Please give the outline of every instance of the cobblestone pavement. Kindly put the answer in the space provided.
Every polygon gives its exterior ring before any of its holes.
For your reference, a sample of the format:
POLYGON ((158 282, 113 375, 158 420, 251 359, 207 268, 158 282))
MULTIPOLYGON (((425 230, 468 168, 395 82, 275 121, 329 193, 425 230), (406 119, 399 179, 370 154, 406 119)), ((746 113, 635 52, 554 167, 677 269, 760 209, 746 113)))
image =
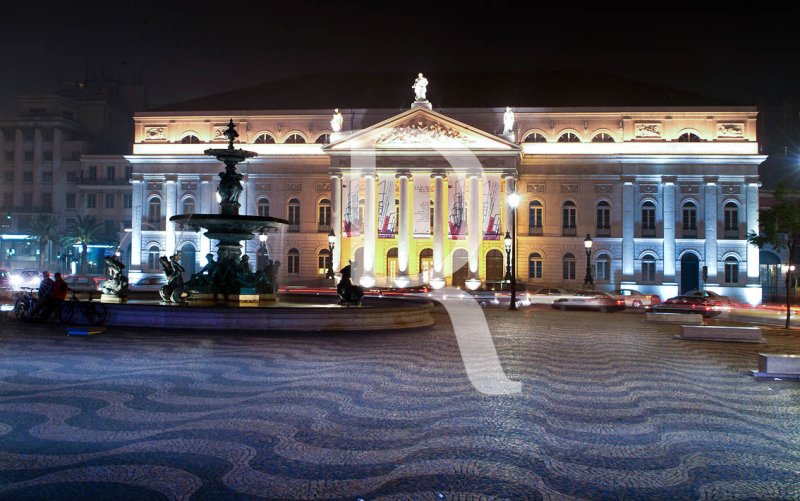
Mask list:
POLYGON ((284 334, 235 336, 196 332, 155 332, 115 329, 92 338, 67 338, 57 326, 21 326, 9 320, 0 324, 0 499, 357 499, 800 499, 800 384, 784 381, 756 382, 744 371, 755 368, 758 351, 800 352, 800 333, 768 333, 768 345, 677 341, 677 327, 645 325, 637 314, 566 313, 533 308, 514 313, 501 309, 486 311, 504 368, 512 379, 523 382, 523 394, 490 398, 475 391, 466 378, 453 333, 444 314, 437 313, 437 326, 426 330, 349 334, 284 334))

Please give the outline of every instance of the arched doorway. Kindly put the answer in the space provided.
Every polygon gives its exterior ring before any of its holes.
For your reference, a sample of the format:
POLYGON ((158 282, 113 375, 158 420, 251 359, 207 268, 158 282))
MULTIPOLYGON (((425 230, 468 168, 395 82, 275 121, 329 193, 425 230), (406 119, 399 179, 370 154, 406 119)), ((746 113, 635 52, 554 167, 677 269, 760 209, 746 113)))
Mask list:
POLYGON ((469 275, 468 258, 468 252, 464 249, 457 249, 453 252, 452 259, 453 266, 452 279, 452 287, 461 287, 465 286, 465 282, 469 275))
POLYGON ((419 257, 419 280, 420 284, 425 284, 430 283, 430 281, 433 276, 433 252, 431 248, 421 250, 419 257))
POLYGON ((181 257, 180 263, 184 270, 184 279, 189 279, 196 271, 196 247, 191 243, 188 242, 183 244, 180 249, 181 257))
POLYGON ((398 248, 392 248, 387 252, 386 261, 386 278, 388 286, 392 286, 398 274, 398 248))
POLYGON ((496 249, 491 249, 486 255, 486 282, 498 282, 503 280, 504 273, 503 266, 503 256, 502 252, 496 249))
POLYGON ((692 290, 699 288, 700 269, 699 268, 699 258, 694 253, 688 252, 681 257, 681 295, 692 290))

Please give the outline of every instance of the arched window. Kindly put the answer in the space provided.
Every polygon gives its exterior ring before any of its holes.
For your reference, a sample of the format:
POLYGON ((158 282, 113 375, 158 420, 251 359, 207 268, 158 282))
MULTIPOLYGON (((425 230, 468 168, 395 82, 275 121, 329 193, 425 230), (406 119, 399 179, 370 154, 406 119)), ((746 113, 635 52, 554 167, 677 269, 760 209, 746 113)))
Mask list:
POLYGON ((562 205, 562 236, 576 236, 576 219, 577 209, 575 203, 568 200, 562 205))
POLYGON ((610 280, 610 258, 608 254, 601 254, 597 256, 595 264, 595 280, 599 282, 606 282, 610 280))
POLYGON ((678 142, 700 142, 701 140, 699 136, 693 133, 686 132, 688 133, 681 134, 677 139, 678 142))
POLYGON ((331 265, 331 252, 327 249, 321 249, 318 254, 318 274, 322 275, 326 274, 328 269, 331 265))
POLYGON ((531 132, 524 138, 523 143, 540 143, 547 142, 546 137, 540 133, 536 132, 531 132))
POLYGON ((299 231, 300 221, 300 204, 299 199, 293 198, 289 200, 287 208, 287 219, 289 222, 289 231, 293 231, 295 232, 299 231))
POLYGON ((601 201, 597 203, 596 212, 596 232, 597 236, 610 236, 610 204, 606 201, 601 201))
POLYGON ((542 275, 543 261, 541 254, 537 252, 529 254, 529 279, 542 279, 542 275))
POLYGON ((614 137, 609 134, 605 132, 601 132, 597 134, 592 138, 592 142, 597 143, 611 143, 615 142, 615 141, 614 137))
POLYGON ((274 144, 275 140, 273 136, 267 133, 263 133, 258 136, 257 136, 255 140, 255 144, 274 144))
POLYGON ((575 280, 576 276, 576 259, 574 255, 570 253, 568 253, 563 256, 562 267, 562 276, 563 280, 575 280))
POLYGON ((683 238, 697 238, 697 205, 693 202, 686 202, 682 208, 682 234, 683 238))
POLYGON ((300 255, 298 249, 293 248, 288 251, 287 258, 287 273, 292 274, 299 274, 300 255))
POLYGON ((561 143, 576 143, 580 142, 580 138, 575 134, 571 132, 567 132, 558 137, 558 142, 561 143))
POLYGON ((541 202, 536 200, 530 202, 529 207, 529 235, 538 236, 543 235, 543 206, 541 202))
POLYGON ((187 197, 183 200, 182 209, 182 214, 194 214, 196 209, 195 199, 192 197, 187 197))
POLYGON ((641 262, 641 279, 642 283, 654 283, 656 280, 656 264, 654 256, 649 254, 642 257, 641 262))
POLYGON ((328 144, 332 141, 330 141, 331 135, 328 133, 323 133, 325 134, 321 134, 316 140, 315 143, 318 144, 328 144))
POLYGON ((306 143, 305 139, 301 135, 297 133, 293 133, 288 136, 284 142, 284 143, 289 144, 302 144, 306 143))
POLYGON ((156 244, 152 244, 148 247, 147 254, 147 266, 148 270, 152 272, 161 270, 161 268, 159 260, 161 252, 160 247, 156 244))
POLYGON ((737 204, 733 202, 727 202, 724 207, 724 238, 735 239, 739 239, 739 212, 737 204))
POLYGON ((739 261, 735 256, 730 256, 725 259, 724 264, 724 279, 725 283, 732 284, 737 284, 739 281, 739 261))
POLYGON ((260 198, 257 203, 257 212, 258 216, 263 217, 270 217, 270 203, 268 199, 264 198, 260 198))
POLYGON ((642 204, 641 213, 641 237, 656 237, 656 207, 654 203, 650 201, 647 201, 642 204))
POLYGON ((160 225, 161 217, 161 199, 155 195, 154 197, 150 198, 148 204, 148 212, 147 219, 150 224, 160 225))
POLYGON ((181 139, 181 143, 186 144, 197 144, 201 143, 200 139, 195 135, 191 134, 188 134, 181 139))
POLYGON ((318 205, 318 231, 326 233, 330 231, 331 223, 331 202, 327 199, 321 199, 318 205))

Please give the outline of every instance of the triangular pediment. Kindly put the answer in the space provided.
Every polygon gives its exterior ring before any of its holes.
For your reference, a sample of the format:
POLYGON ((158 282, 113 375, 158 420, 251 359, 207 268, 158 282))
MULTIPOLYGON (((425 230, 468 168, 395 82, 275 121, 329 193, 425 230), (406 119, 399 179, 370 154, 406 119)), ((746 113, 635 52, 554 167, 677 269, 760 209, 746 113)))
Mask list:
POLYGON ((522 151, 518 145, 423 107, 414 107, 407 111, 365 129, 353 133, 325 147, 329 153, 346 152, 355 150, 420 151, 462 150, 466 149, 477 152, 505 152, 510 153, 522 151))

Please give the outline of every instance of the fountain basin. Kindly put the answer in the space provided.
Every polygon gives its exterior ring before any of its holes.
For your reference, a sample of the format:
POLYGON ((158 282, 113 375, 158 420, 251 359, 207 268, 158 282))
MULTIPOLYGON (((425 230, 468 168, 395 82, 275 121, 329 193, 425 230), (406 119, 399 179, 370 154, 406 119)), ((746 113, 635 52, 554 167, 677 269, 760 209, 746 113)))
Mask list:
POLYGON ((166 304, 158 301, 132 300, 124 304, 106 304, 108 313, 105 326, 134 326, 158 329, 184 329, 225 330, 234 335, 239 331, 360 331, 425 327, 435 324, 431 315, 433 304, 423 299, 403 298, 366 298, 361 307, 338 306, 338 298, 332 296, 320 296, 282 295, 279 303, 258 303, 234 307, 216 306, 203 306, 188 304, 166 304))
POLYGON ((210 214, 188 214, 172 216, 169 220, 195 230, 206 229, 205 237, 216 240, 229 241, 249 240, 262 231, 275 231, 281 226, 290 224, 287 220, 273 217, 244 215, 210 214))

